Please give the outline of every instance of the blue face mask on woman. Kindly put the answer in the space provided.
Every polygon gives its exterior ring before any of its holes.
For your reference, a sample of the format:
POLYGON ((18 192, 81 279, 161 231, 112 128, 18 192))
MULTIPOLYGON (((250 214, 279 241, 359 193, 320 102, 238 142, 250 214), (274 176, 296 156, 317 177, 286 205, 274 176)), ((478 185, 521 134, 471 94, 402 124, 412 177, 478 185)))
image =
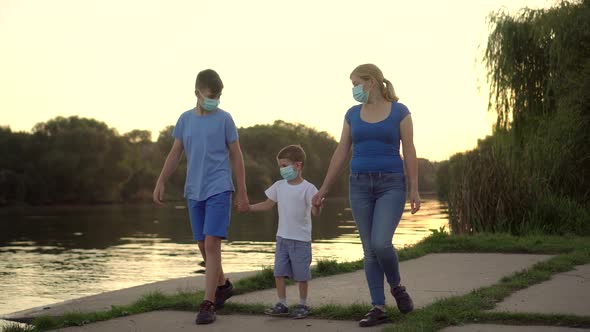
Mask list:
POLYGON ((298 172, 294 169, 293 165, 288 165, 290 166, 282 167, 280 169, 280 173, 283 178, 288 181, 295 179, 298 175, 298 172))
POLYGON ((368 96, 369 94, 363 90, 363 85, 361 84, 357 84, 359 85, 354 86, 352 90, 354 99, 359 102, 362 103, 366 103, 368 100, 368 96))

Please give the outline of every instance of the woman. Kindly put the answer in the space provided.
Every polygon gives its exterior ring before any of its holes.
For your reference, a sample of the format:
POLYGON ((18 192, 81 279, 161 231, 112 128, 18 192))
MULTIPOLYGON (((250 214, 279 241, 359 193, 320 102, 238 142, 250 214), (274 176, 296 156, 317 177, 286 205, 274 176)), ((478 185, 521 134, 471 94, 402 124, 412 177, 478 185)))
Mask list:
POLYGON ((371 326, 387 322, 388 316, 384 310, 385 301, 384 288, 384 275, 391 288, 391 293, 395 299, 399 310, 404 314, 413 310, 413 301, 400 282, 399 263, 397 254, 392 244, 393 235, 402 215, 406 199, 406 180, 404 174, 404 166, 399 152, 401 139, 409 184, 409 195, 412 215, 420 209, 417 176, 417 159, 413 139, 413 129, 412 120, 407 107, 399 102, 390 81, 385 79, 380 69, 372 64, 363 64, 354 69, 350 76, 353 86, 353 98, 362 104, 351 107, 346 114, 340 141, 332 157, 323 185, 313 199, 313 204, 319 206, 346 162, 351 146, 354 146, 351 162, 350 189, 350 205, 358 229, 364 252, 364 267, 373 307, 360 322, 360 326, 371 326))

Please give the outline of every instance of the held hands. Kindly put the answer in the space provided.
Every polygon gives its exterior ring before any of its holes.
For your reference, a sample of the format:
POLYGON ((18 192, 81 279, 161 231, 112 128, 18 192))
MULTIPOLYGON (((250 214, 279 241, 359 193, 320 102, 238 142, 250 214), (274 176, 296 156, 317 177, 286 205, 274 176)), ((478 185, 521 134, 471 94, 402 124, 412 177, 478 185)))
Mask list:
POLYGON ((240 213, 249 212, 250 208, 249 201, 247 194, 245 191, 241 191, 243 192, 237 192, 235 199, 234 206, 235 209, 240 213))
POLYGON ((421 203, 421 200, 419 194, 417 190, 411 190, 409 196, 409 198, 411 206, 411 214, 414 214, 419 211, 421 203))
POLYGON ((312 201, 312 205, 316 207, 317 208, 322 208, 324 203, 326 193, 325 190, 321 189, 313 196, 312 201))

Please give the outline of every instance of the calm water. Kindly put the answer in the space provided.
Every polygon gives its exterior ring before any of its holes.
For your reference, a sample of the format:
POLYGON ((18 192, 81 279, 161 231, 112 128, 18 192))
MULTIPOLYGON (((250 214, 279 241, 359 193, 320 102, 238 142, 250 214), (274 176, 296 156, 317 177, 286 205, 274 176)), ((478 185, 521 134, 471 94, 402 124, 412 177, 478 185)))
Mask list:
MULTIPOLYGON (((133 205, 51 208, 16 208, 0 209, 0 314, 151 282, 203 273, 198 247, 192 240, 187 211, 183 203, 179 202, 159 209, 151 205, 133 205)), ((233 215, 228 241, 222 244, 223 265, 226 272, 255 270, 272 265, 277 216, 276 212, 233 215)), ((330 199, 321 217, 313 220, 313 258, 346 261, 362 259, 362 249, 346 199, 330 199)), ((430 233, 429 229, 438 228, 448 223, 445 207, 435 199, 425 199, 419 215, 413 217, 406 211, 394 238, 394 245, 399 248, 415 243, 430 233)))

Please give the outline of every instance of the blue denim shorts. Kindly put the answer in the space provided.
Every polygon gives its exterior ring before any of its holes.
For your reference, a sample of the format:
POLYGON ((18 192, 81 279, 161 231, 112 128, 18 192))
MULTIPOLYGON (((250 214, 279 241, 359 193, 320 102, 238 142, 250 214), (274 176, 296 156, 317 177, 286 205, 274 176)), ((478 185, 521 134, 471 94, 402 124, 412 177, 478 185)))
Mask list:
POLYGON ((198 241, 203 241, 207 235, 223 238, 227 238, 228 230, 230 224, 231 214, 231 191, 227 191, 212 196, 202 201, 187 199, 190 221, 194 239, 198 241))
POLYGON ((312 258, 311 242, 286 239, 277 236, 274 269, 274 277, 287 277, 297 281, 306 281, 311 279, 310 266, 312 258))

